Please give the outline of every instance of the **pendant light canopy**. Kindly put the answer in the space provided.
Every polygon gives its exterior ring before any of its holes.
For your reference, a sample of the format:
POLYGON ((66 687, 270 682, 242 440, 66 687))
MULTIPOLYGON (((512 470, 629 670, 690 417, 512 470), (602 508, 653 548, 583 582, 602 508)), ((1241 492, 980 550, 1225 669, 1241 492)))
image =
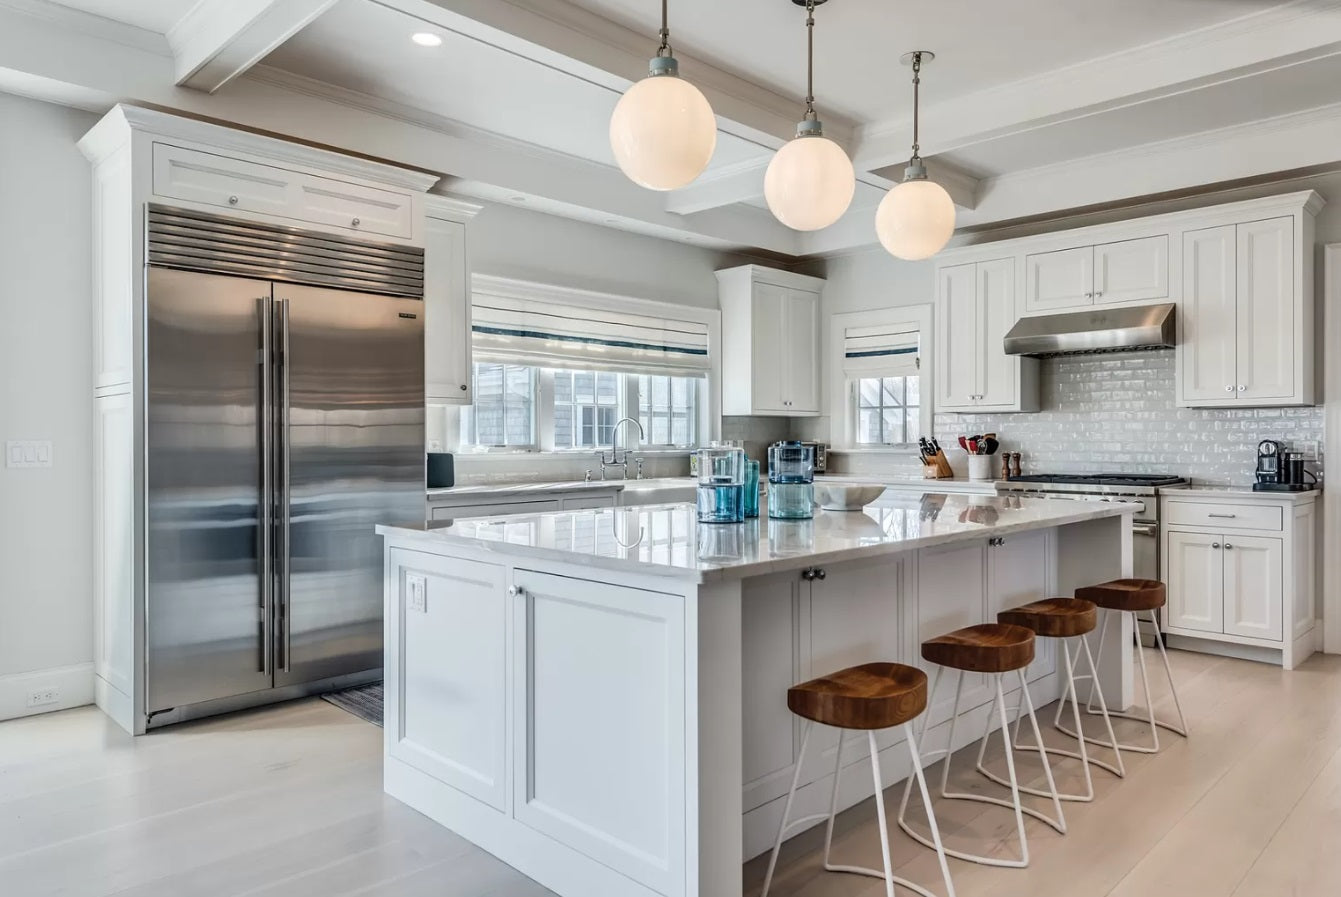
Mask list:
POLYGON ((806 7, 808 40, 806 109, 803 119, 798 125, 795 138, 779 149, 769 164, 765 177, 765 197, 771 211, 780 222, 796 230, 809 231, 821 229, 834 223, 847 211, 855 192, 855 175, 852 163, 842 148, 825 136, 814 106, 813 74, 814 46, 814 8, 827 0, 791 0, 794 4, 806 7))
POLYGON ((649 63, 649 76, 631 87, 618 102, 610 120, 610 140, 615 159, 625 175, 640 186, 659 191, 672 190, 689 184, 705 170, 714 152, 717 133, 715 116, 708 101, 696 87, 678 76, 678 65, 669 43, 667 0, 662 0, 661 42, 656 55, 649 63))
POLYGON ((903 181, 892 188, 879 205, 876 216, 876 231, 882 245, 894 256, 907 260, 921 260, 933 256, 947 244, 954 232, 955 212, 953 201, 943 187, 928 179, 927 171, 919 154, 919 94, 921 65, 935 58, 930 51, 915 51, 904 56, 901 61, 912 66, 914 93, 914 123, 913 152, 903 181))

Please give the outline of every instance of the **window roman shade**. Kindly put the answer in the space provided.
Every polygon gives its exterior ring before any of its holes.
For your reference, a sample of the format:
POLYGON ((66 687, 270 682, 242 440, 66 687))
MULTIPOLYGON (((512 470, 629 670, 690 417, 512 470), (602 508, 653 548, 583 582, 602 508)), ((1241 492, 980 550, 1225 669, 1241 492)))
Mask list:
POLYGON ((843 369, 846 376, 852 379, 864 378, 914 376, 919 373, 919 350, 920 332, 915 328, 909 329, 909 325, 877 325, 872 326, 848 328, 844 331, 843 352, 843 369))
POLYGON ((604 370, 654 375, 693 376, 706 374, 709 370, 708 329, 705 324, 671 318, 620 312, 510 296, 493 295, 477 291, 473 297, 472 347, 477 360, 563 369, 604 370))

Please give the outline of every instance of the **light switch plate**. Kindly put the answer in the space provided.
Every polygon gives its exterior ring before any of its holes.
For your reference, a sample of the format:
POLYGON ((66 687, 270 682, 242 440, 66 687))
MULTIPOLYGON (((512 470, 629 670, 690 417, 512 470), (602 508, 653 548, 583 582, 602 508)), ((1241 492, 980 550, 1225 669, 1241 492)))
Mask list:
POLYGON ((416 574, 406 574, 406 602, 408 610, 426 613, 426 577, 416 574))
POLYGON ((7 441, 5 457, 7 468, 51 468, 53 464, 53 446, 51 441, 7 441))

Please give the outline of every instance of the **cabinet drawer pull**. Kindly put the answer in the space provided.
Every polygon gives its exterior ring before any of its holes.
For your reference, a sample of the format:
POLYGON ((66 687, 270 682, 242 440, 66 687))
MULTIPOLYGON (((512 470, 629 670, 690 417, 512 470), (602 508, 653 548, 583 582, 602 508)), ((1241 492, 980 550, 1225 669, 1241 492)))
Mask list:
POLYGON ((1235 519, 1237 515, 1232 513, 1228 514, 1213 513, 1209 513, 1207 516, 1210 518, 1219 519, 1235 519))
POLYGON ((230 195, 228 198, 228 203, 231 205, 237 205, 239 201, 239 197, 235 195, 230 195))
POLYGON ((356 227, 360 226, 361 222, 360 218, 356 217, 352 219, 351 224, 352 227, 356 227))

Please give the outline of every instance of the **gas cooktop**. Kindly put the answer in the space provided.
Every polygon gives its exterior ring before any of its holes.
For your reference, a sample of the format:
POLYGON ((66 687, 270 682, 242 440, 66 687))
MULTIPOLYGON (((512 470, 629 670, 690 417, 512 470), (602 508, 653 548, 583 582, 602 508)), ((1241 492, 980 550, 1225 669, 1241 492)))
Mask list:
POLYGON ((1110 473, 1112 474, 1035 474, 1010 477, 1008 482, 1026 484, 1055 484, 1109 486, 1165 487, 1188 484, 1187 478, 1168 475, 1110 473))

